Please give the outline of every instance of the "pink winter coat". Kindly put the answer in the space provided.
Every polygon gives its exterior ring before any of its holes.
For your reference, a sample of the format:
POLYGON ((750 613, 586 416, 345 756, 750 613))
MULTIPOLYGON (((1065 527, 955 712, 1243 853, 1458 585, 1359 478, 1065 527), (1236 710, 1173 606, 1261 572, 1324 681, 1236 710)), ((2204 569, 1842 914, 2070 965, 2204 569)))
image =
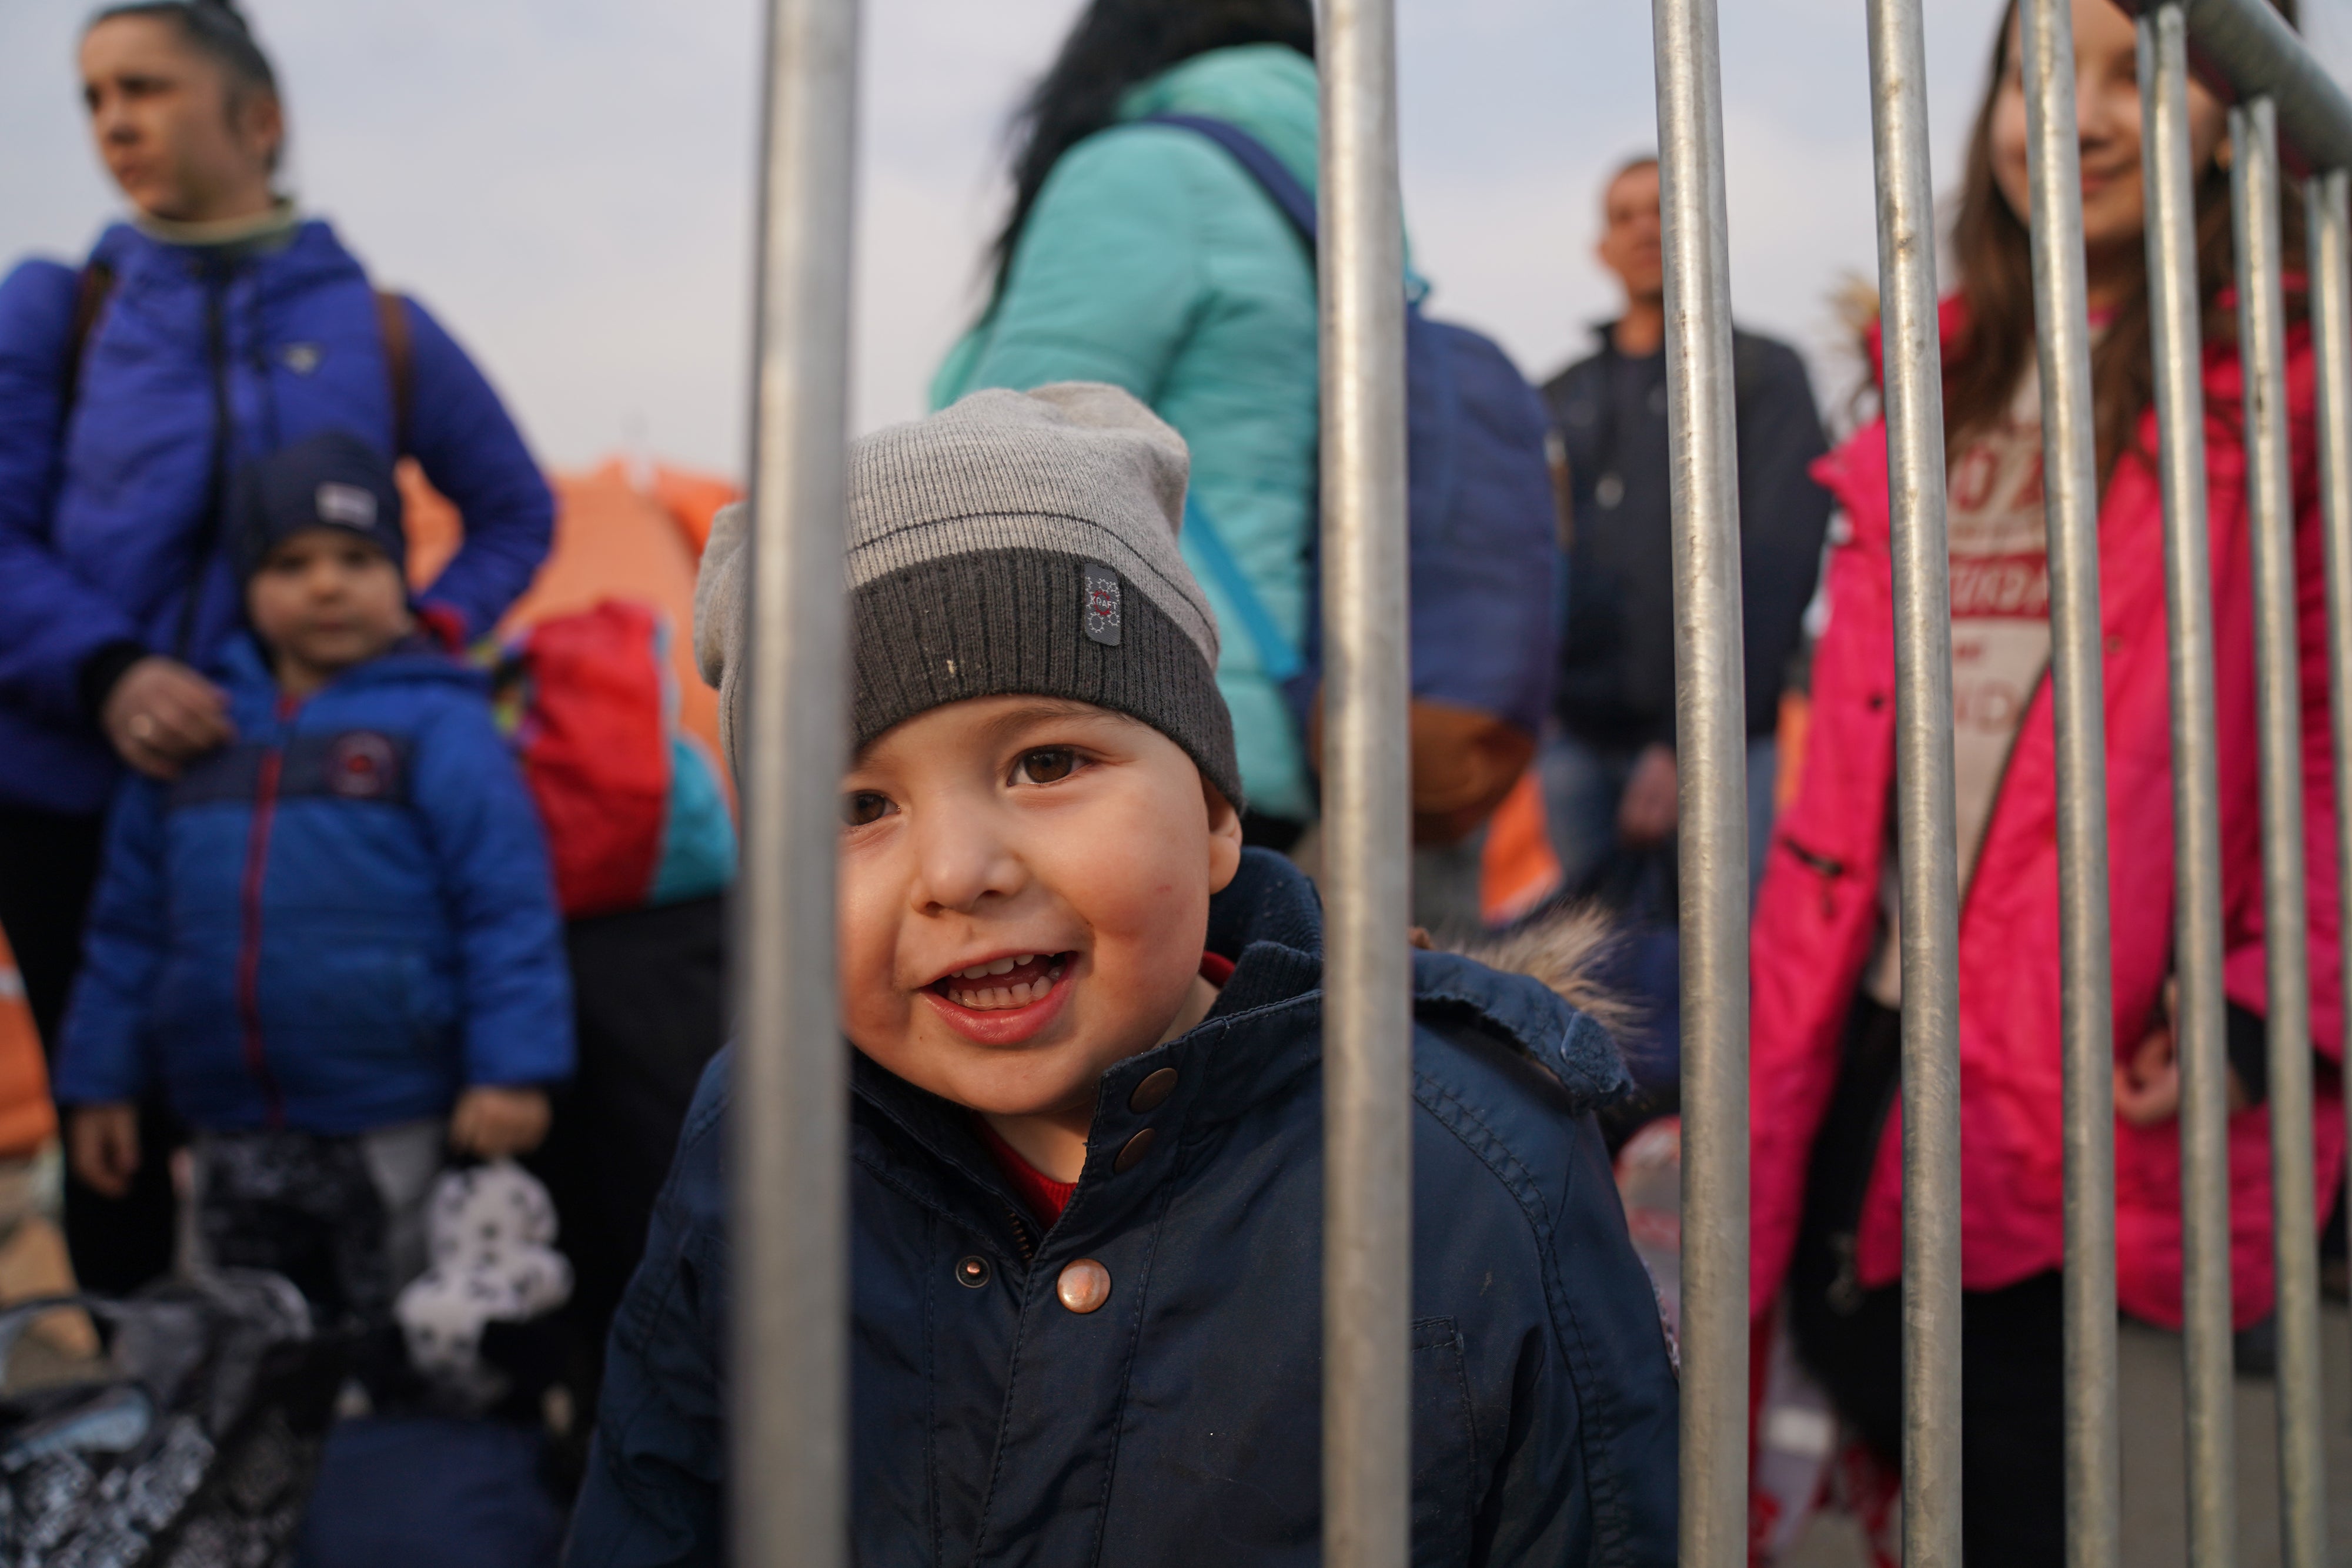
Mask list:
MULTIPOLYGON (((1796 800, 1779 820, 1756 911, 1752 946, 1752 1307, 1760 1313, 1777 1295, 1795 1245, 1811 1148, 1839 1071, 1843 1028, 1878 931, 1882 859, 1890 853, 1894 708, 1887 466, 1884 424, 1874 422, 1816 466, 1852 524, 1828 565, 1831 621, 1815 653, 1808 759, 1796 800)), ((1968 1290, 1993 1290, 2058 1267, 2063 1257, 2059 932, 2053 744, 2048 681, 2030 705, 1960 914, 1959 954, 1963 1281, 1968 1290)), ((2115 1044, 2119 1060, 2147 1032, 2171 966, 2174 867, 2160 482, 2136 453, 2118 463, 2100 515, 2115 1044)), ((2239 366, 2232 348, 2208 345, 2203 364, 2215 632, 2228 997, 2258 1014, 2265 1009, 2251 591, 2239 366)), ((2296 516, 2313 1016, 2318 1049, 2337 1060, 2342 1010, 2320 531, 2312 439, 2313 384, 2306 338, 2291 340, 2289 399, 2296 516)), ((2116 1124, 2118 1298, 2133 1315, 2170 1326, 2181 1320, 2180 1167, 2177 1123, 2138 1129, 2116 1124)), ((2231 1119, 2234 1312, 2241 1326, 2265 1316, 2274 1298, 2267 1105, 2231 1119)), ((1895 1281, 1901 1259, 1899 1105, 1879 1146, 1858 1233, 1858 1270, 1865 1287, 1895 1281)), ((2347 1130, 2338 1073, 2323 1069, 2316 1095, 2317 1197, 2324 1215, 2337 1182, 2347 1130)), ((2140 445, 2157 446, 2154 412, 2141 420, 2140 445)), ((1959 318, 1946 305, 1948 350, 1959 318)))

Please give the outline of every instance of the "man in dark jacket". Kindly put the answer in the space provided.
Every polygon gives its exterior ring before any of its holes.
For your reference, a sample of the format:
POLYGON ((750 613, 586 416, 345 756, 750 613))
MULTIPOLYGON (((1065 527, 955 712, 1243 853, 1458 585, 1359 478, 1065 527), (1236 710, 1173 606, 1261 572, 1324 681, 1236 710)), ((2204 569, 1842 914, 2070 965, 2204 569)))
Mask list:
MULTIPOLYGON (((1645 157, 1621 167, 1607 187, 1599 257, 1623 287, 1624 314, 1599 329, 1598 351, 1569 367, 1542 390, 1566 453, 1572 504, 1569 605, 1555 708, 1560 732, 1542 758, 1550 831, 1570 887, 1589 881, 1614 853, 1629 863, 1668 843, 1675 828, 1674 622, 1663 271, 1657 161, 1645 157)), ((1750 888, 1759 879, 1769 828, 1779 697, 1817 575, 1831 501, 1808 471, 1827 448, 1804 366, 1789 346, 1750 333, 1734 333, 1748 764, 1750 888)))
MULTIPOLYGON (((1025 395, 993 390, 856 444, 848 477, 856 757, 840 787, 841 1027, 851 1041, 849 1534, 858 1563, 1116 1563, 1129 1568, 1314 1563, 1319 1547, 1323 1126, 1321 917, 1313 886, 1282 857, 1241 844, 1232 724, 1214 682, 1216 627, 1174 544, 1187 476, 1181 439, 1117 388, 1065 382, 1025 395)), ((1426 951, 1412 955, 1412 1249, 1391 1287, 1410 1305, 1413 1561, 1437 1568, 1528 1563, 1664 1568, 1675 1552, 1675 1387, 1654 1291, 1634 1253, 1592 1109, 1623 1090, 1624 1067, 1602 1029, 1538 981, 1426 951)), ((614 1336, 596 1440, 569 1549, 573 1568, 718 1563, 725 1540, 730 1267, 725 1168, 730 1057, 707 1075, 614 1336)), ((740 517, 715 528, 704 562, 698 643, 732 715, 745 629, 740 517)))

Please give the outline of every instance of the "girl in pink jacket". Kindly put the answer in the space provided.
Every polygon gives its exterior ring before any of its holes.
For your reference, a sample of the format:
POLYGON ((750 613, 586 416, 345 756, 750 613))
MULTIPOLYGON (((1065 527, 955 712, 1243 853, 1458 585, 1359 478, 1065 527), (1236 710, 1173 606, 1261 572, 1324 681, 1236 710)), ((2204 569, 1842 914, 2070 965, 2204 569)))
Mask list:
MULTIPOLYGON (((1960 911, 1958 963, 1963 1184, 1963 1527, 1970 1563, 2059 1563, 2063 1559, 2061 1055, 2057 859, 2041 438, 2028 245, 2025 112, 2014 12, 2002 21, 1951 235, 1959 287, 1944 309, 1960 911)), ((1895 716, 1885 430, 1874 422, 1818 466, 1852 525, 1828 565, 1829 623, 1814 657, 1810 765, 1772 842, 1753 935, 1753 1309, 1762 1313, 1786 1288, 1797 1346, 1855 1429, 1891 1460, 1900 1437, 1900 1159, 1893 782, 1895 716)), ((2172 967, 2174 873, 2166 620, 2134 30, 2110 0, 2074 0, 2074 16, 2098 454, 2116 1062, 2118 1292, 2126 1312, 2168 1327, 2180 1322, 2181 1254, 2178 1087, 2165 997, 2172 967)), ((2192 150, 2197 164, 2231 1063, 2233 1273, 2241 1329, 2271 1313, 2273 1281, 2252 600, 2223 109, 2191 87, 2192 150)), ((2292 276, 2289 393, 2298 557, 2314 1048, 2335 1061, 2342 1006, 2310 357, 2292 276)), ((2346 1134, 2339 1076, 2324 1066, 2315 1112, 2321 1214, 2336 1188, 2346 1134)), ((2300 199, 2284 212, 2292 274, 2300 253, 2300 199)))

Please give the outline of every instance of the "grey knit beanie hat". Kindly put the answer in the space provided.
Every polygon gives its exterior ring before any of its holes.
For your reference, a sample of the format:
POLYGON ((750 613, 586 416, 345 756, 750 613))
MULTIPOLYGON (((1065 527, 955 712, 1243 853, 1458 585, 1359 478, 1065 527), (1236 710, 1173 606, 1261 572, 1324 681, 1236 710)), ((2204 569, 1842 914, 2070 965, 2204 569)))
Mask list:
MULTIPOLYGON (((950 702, 1017 693, 1079 700, 1129 716, 1168 735, 1237 809, 1242 797, 1230 716, 1213 678, 1220 645, 1213 612, 1176 547, 1190 461, 1181 437, 1126 392, 1107 384, 1067 382, 1023 392, 981 391, 929 417, 854 440, 848 450, 846 580, 851 593, 854 747, 860 747, 903 720, 950 702)), ((720 512, 704 551, 696 598, 696 645, 702 673, 719 690, 722 748, 740 777, 736 726, 748 609, 745 508, 720 512)))

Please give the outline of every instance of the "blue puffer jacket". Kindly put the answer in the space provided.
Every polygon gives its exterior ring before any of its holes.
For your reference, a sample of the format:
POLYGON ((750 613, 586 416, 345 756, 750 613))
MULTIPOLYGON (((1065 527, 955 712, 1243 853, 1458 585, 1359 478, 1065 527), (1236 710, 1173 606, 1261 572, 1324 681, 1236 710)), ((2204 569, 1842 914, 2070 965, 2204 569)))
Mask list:
MULTIPOLYGON (((1208 947, 1239 959, 1216 1007, 1199 1028, 1105 1074, 1083 1179, 1059 1221, 1040 1237, 959 1110, 856 1058, 852 1145, 852 1553, 861 1564, 1306 1565, 1319 1561, 1321 1113, 1319 912, 1307 880, 1277 856, 1249 851, 1234 884, 1213 902, 1208 947), (1112 1280, 1106 1306, 1078 1316, 1058 1303, 1055 1278, 1076 1258, 1099 1260, 1112 1280), (1137 1083, 1164 1068, 1179 1074, 1167 1101, 1141 1113, 1129 1105, 1137 1083), (1113 1159, 1146 1126, 1157 1141, 1124 1173, 1113 1159)), ((1676 1390, 1652 1285, 1634 1254, 1591 1105, 1624 1084, 1622 1064, 1601 1030, 1537 982, 1443 954, 1415 954, 1413 1202, 1411 1292, 1414 1563, 1668 1565, 1675 1556, 1676 1390)), ((728 1075, 724 1054, 706 1075, 641 1265, 614 1327, 595 1449, 569 1546, 572 1568, 718 1563, 723 1556, 723 1333, 729 1301, 721 1139, 728 1075)))
POLYGON ((288 713, 249 637, 229 640, 215 672, 229 688, 239 742, 197 761, 171 784, 133 778, 114 810, 80 972, 62 1033, 55 1094, 64 1103, 131 1101, 159 1075, 177 1112, 204 1131, 279 1126, 338 1135, 447 1113, 463 1086, 545 1084, 569 1078, 574 1059, 569 979, 542 831, 516 763, 495 727, 480 674, 417 642, 353 669, 288 713))
MULTIPOLYGON (((393 397, 373 292, 366 274, 323 222, 303 223, 285 244, 220 267, 120 224, 104 233, 91 257, 113 270, 116 282, 85 350, 70 420, 61 420, 79 274, 53 262, 25 262, 0 283, 0 803, 79 813, 101 810, 121 769, 85 707, 81 671, 93 653, 126 642, 201 664, 237 619, 237 594, 220 550, 204 561, 218 394, 226 400, 230 468, 329 427, 394 445, 393 397)), ((413 366, 406 448, 465 517, 466 543, 425 596, 478 633, 525 588, 549 547, 553 497, 496 394, 460 349, 421 307, 408 303, 413 366)))

